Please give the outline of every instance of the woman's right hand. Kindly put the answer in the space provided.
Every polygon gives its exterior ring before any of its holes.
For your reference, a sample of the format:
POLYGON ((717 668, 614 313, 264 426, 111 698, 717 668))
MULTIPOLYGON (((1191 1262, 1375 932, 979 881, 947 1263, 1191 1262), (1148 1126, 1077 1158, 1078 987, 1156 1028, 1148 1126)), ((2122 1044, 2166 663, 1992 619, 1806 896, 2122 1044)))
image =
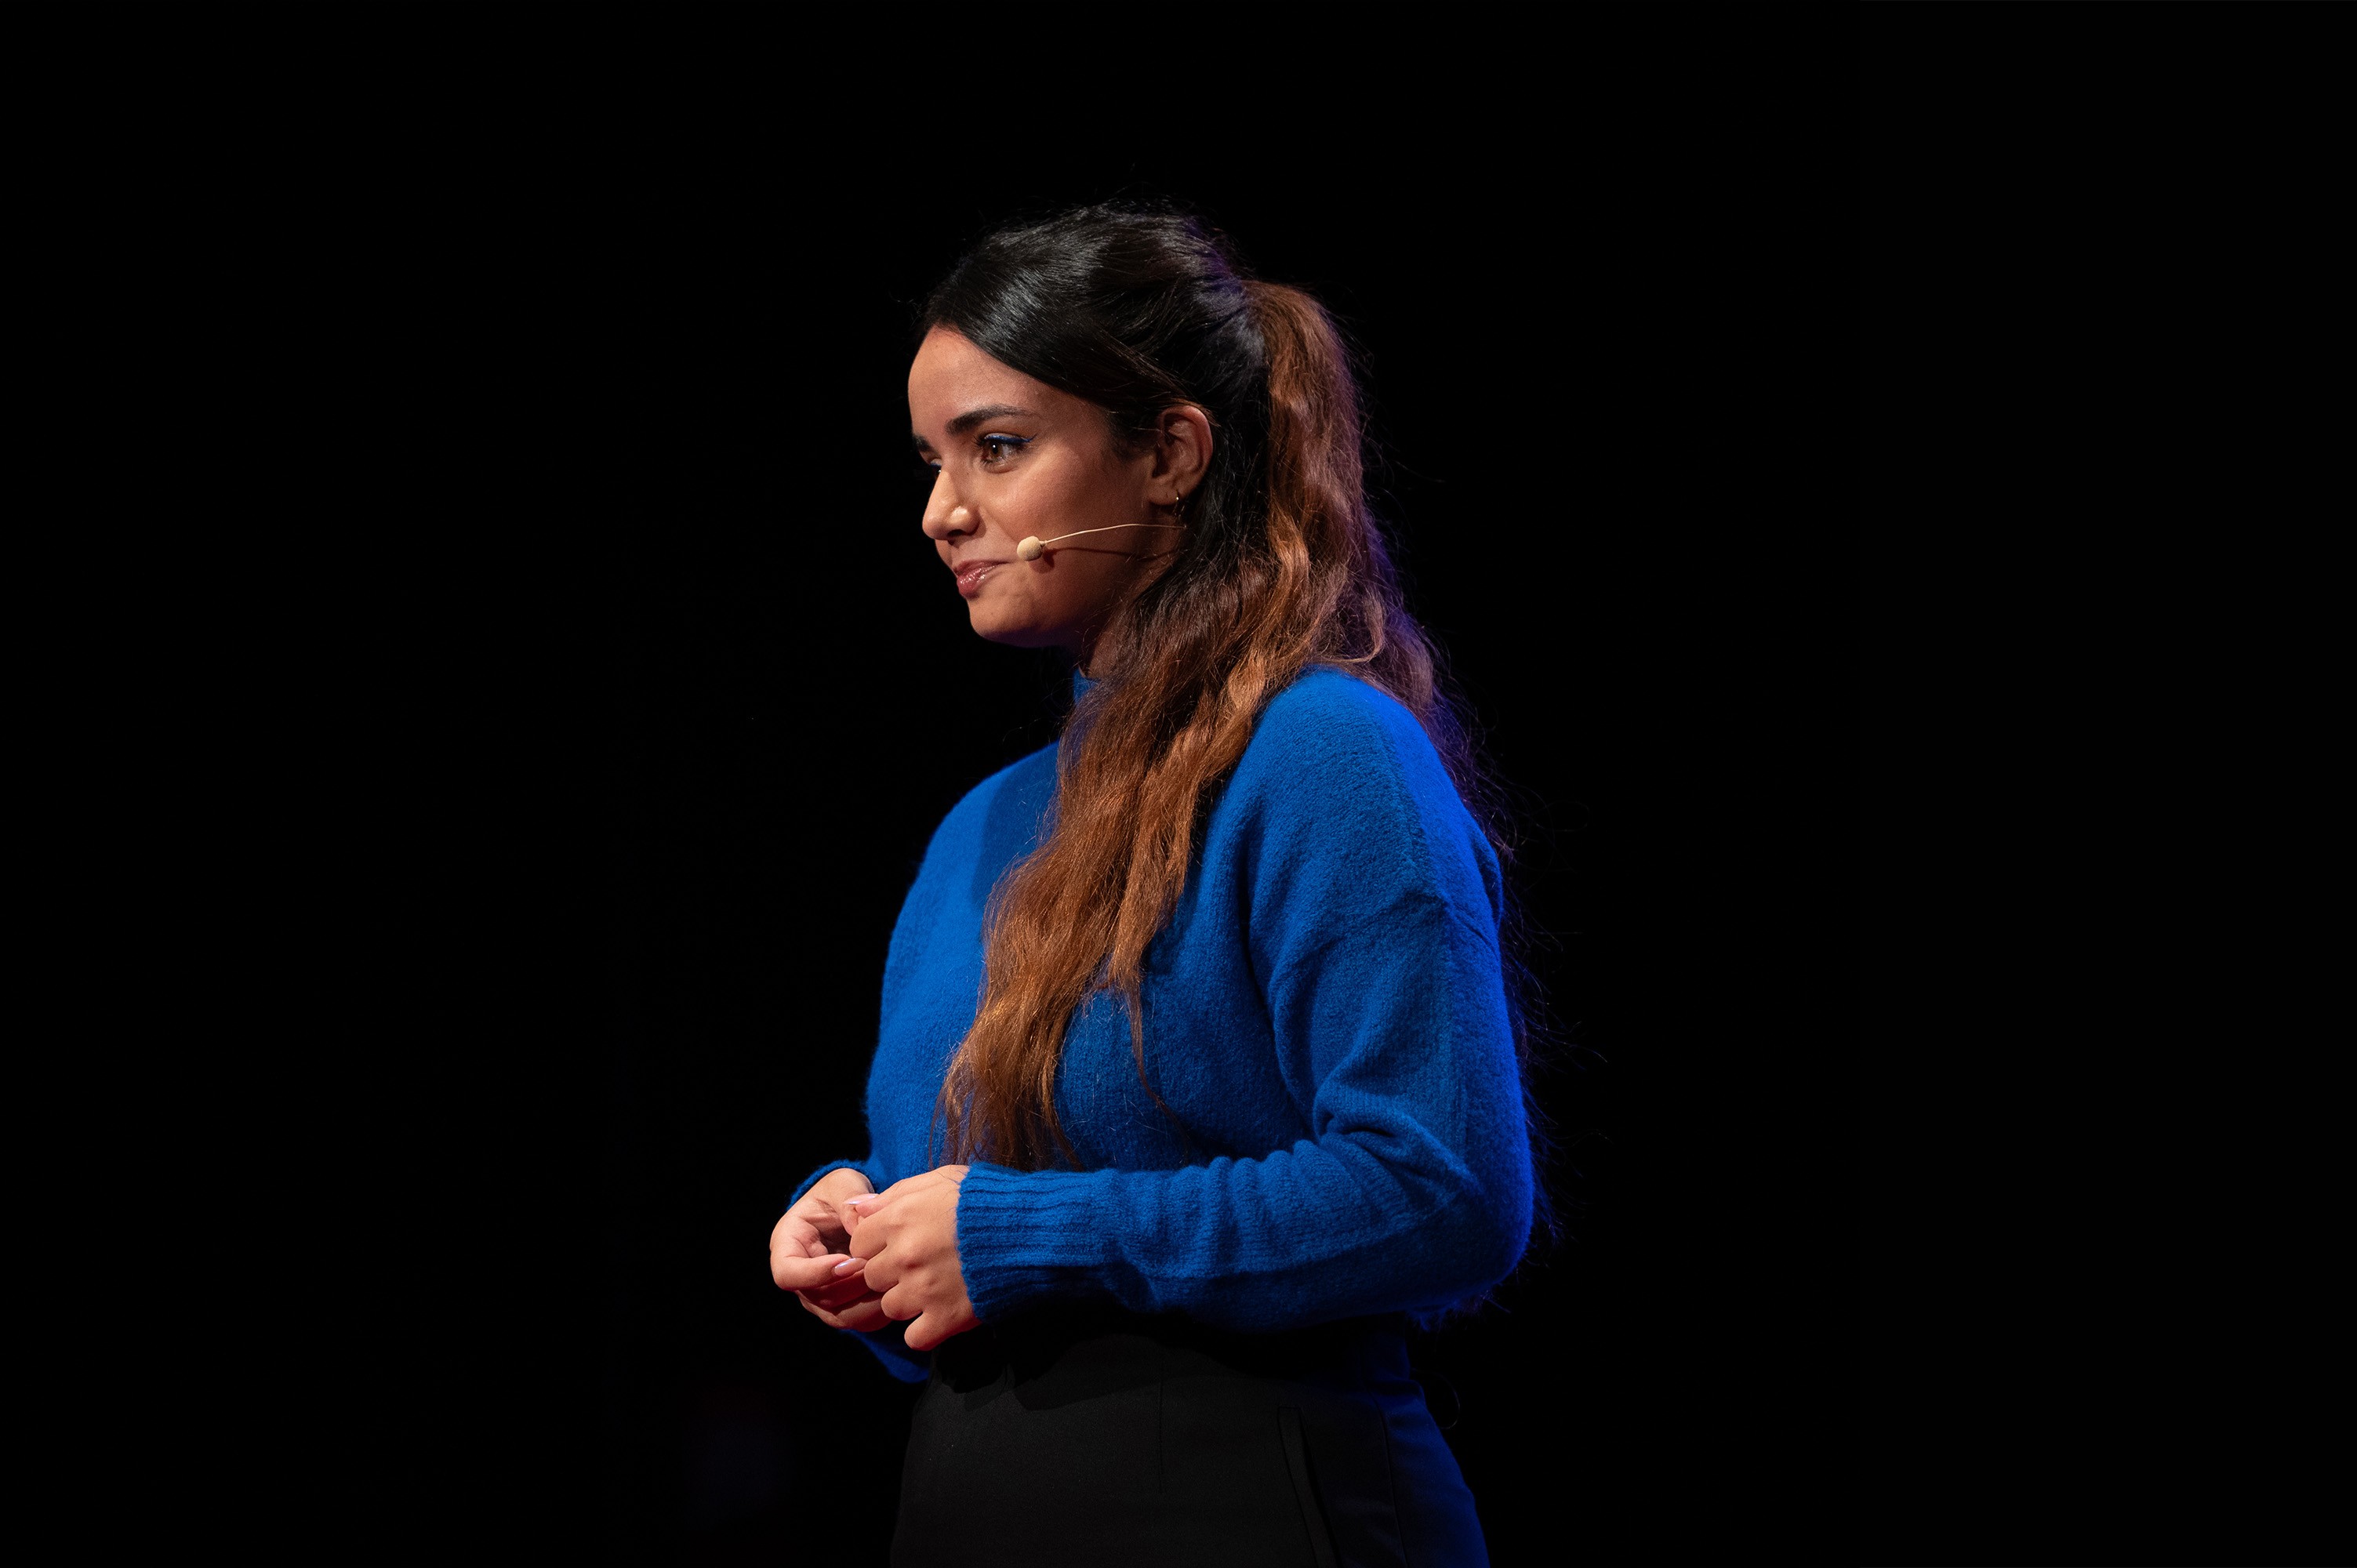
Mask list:
POLYGON ((875 1191, 870 1181, 858 1171, 845 1167, 833 1171, 817 1182, 780 1218, 770 1237, 771 1275, 780 1288, 796 1293, 805 1309, 832 1327, 872 1331, 888 1323, 880 1306, 880 1293, 870 1292, 858 1269, 839 1276, 834 1268, 847 1261, 850 1217, 839 1210, 843 1201, 875 1191))

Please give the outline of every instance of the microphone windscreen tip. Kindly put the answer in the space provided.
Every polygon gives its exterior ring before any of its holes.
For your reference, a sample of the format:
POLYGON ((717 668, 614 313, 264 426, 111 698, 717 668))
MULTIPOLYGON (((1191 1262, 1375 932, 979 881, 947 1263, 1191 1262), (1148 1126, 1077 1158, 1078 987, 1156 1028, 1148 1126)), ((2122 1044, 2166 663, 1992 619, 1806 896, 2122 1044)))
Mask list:
POLYGON ((1031 536, 1019 541, 1017 550, 1017 560, 1028 563, 1038 560, 1043 552, 1042 542, 1037 536, 1031 536))

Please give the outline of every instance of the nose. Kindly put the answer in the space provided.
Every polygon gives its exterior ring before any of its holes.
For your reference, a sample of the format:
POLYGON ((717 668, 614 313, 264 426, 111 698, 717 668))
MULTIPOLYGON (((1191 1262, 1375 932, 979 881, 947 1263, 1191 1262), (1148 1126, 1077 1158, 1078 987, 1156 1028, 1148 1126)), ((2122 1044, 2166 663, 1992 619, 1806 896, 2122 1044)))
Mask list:
POLYGON ((977 521, 970 509, 955 495, 948 474, 938 474, 928 499, 921 524, 924 534, 937 542, 947 542, 966 536, 975 531, 977 521))

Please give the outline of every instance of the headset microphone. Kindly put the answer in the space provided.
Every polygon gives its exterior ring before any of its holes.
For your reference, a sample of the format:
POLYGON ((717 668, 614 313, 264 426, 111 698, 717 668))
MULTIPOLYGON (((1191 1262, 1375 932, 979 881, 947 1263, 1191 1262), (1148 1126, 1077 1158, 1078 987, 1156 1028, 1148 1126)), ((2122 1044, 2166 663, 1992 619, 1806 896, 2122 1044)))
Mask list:
POLYGON ((1017 546, 1017 560, 1028 563, 1038 560, 1045 551, 1069 539, 1087 534, 1132 528, 1171 528, 1182 526, 1178 524, 1161 524, 1132 523, 1080 531, 1043 541, 1036 536, 1025 537, 1017 546))

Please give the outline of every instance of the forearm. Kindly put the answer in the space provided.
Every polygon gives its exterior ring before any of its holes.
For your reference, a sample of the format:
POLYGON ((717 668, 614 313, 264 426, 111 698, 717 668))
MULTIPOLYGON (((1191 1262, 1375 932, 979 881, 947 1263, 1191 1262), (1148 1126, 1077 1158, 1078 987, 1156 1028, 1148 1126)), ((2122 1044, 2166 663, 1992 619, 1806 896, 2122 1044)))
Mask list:
POLYGON ((1507 1150, 1471 1164, 1428 1141, 1392 1138, 1380 1155, 1357 1136, 1304 1142, 1265 1156, 1163 1171, 1020 1172, 977 1165, 967 1176, 958 1209, 959 1243, 969 1294, 984 1321, 1048 1300, 1095 1297, 1142 1312, 1178 1311, 1222 1327, 1265 1332, 1379 1312, 1435 1309, 1480 1292, 1512 1270, 1529 1231, 1531 1196, 1528 1165, 1507 1150))

